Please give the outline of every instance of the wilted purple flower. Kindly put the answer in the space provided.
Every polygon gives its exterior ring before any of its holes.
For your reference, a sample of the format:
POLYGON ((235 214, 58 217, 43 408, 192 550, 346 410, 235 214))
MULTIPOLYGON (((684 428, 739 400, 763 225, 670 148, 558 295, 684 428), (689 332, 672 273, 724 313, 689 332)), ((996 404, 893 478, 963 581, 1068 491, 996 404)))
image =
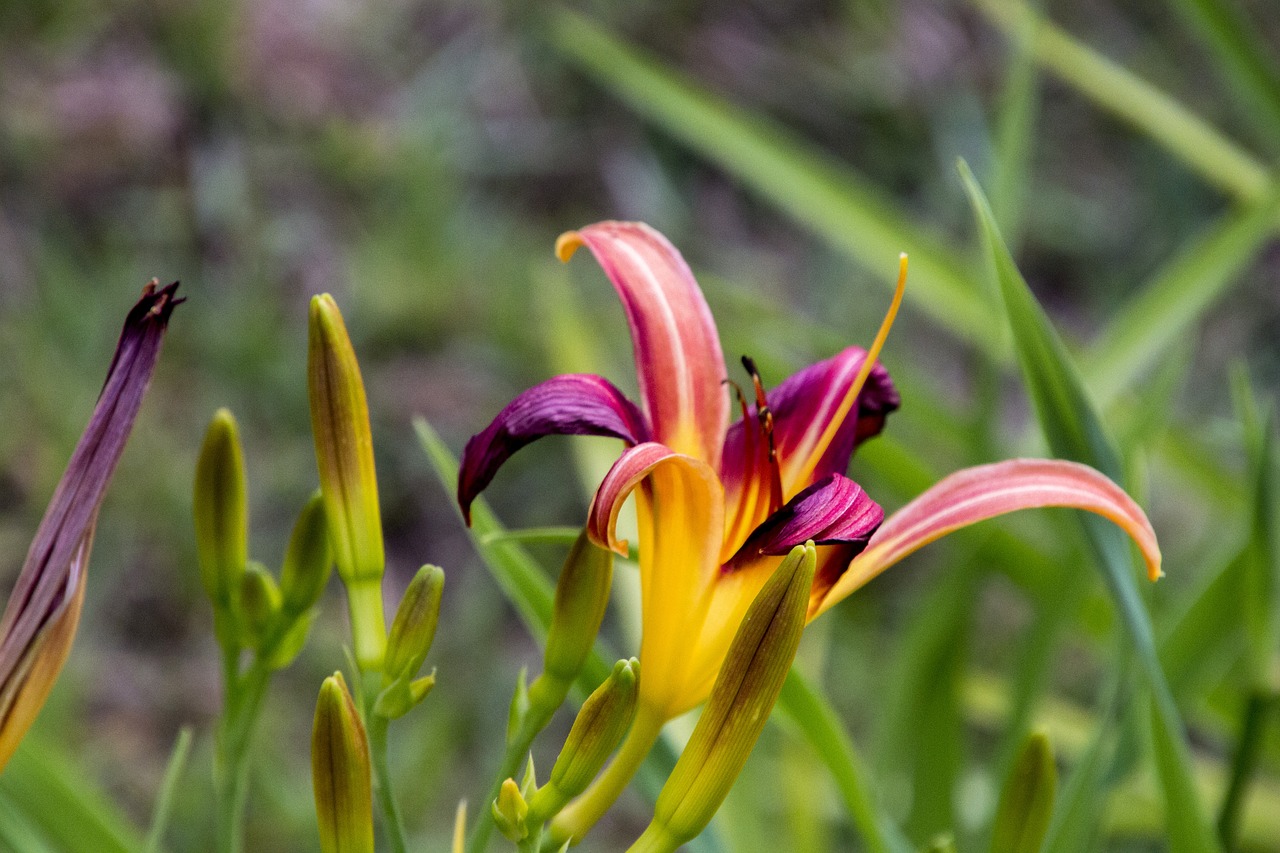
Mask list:
POLYGON ((4 767, 43 705, 69 653, 83 602, 85 574, 98 512, 153 373, 169 316, 181 299, 174 299, 177 282, 160 289, 154 279, 128 314, 97 405, 46 510, 0 622, 0 770, 4 767))

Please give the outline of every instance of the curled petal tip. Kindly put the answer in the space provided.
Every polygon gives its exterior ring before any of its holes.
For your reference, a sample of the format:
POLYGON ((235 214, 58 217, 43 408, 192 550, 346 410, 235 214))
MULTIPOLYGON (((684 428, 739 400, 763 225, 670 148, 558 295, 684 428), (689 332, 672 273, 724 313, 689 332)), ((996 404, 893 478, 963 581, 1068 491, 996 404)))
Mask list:
POLYGON ((578 248, 585 244, 581 234, 577 231, 569 231, 560 235, 557 239, 555 246, 555 252, 556 256, 561 262, 566 263, 569 261, 578 248))

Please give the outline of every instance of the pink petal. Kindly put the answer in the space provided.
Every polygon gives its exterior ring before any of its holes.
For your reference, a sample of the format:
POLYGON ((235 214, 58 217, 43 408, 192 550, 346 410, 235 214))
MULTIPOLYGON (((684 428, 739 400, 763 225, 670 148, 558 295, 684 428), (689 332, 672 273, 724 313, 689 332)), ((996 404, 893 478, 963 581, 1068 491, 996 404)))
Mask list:
POLYGON ((915 550, 959 528, 1020 509, 1057 506, 1091 511, 1114 522, 1132 537, 1142 551, 1151 581, 1161 576, 1161 557, 1156 537, 1144 512, 1119 486, 1095 470, 1079 463, 1057 460, 1017 459, 965 469, 948 476, 889 518, 872 537, 867 549, 855 558, 833 586, 814 615, 824 611, 915 550))
POLYGON ((726 374, 716 327, 705 300, 681 254, 659 233, 643 223, 603 222, 560 236, 556 253, 565 261, 583 243, 591 250, 613 284, 623 304, 631 330, 642 399, 653 429, 653 439, 718 468, 729 409, 723 382, 726 374))
POLYGON ((503 463, 522 447, 546 435, 591 435, 616 437, 631 445, 648 439, 648 428, 641 412, 614 386, 602 377, 586 374, 574 374, 555 377, 523 392, 504 408, 487 428, 468 441, 461 460, 457 498, 464 516, 469 522, 471 502, 490 482, 503 463))
POLYGON ((783 555, 797 545, 811 540, 818 545, 850 545, 849 556, 862 550, 883 519, 883 510, 853 481, 841 475, 833 474, 803 490, 756 529, 725 567, 725 571, 732 571, 736 567, 765 555, 783 555))

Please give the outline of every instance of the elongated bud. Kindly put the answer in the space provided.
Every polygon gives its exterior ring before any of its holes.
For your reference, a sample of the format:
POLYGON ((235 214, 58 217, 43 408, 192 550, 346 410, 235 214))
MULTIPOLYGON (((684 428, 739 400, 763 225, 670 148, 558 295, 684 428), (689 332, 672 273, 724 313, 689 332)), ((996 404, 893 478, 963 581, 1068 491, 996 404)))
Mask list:
POLYGON ((217 411, 210 422, 196 467, 193 503, 198 561, 202 583, 222 624, 229 626, 219 630, 224 633, 232 623, 231 616, 248 559, 247 487, 244 461, 236 422, 230 411, 224 408, 217 411))
POLYGON ((618 661, 608 679, 588 697, 577 717, 552 770, 548 783, 537 791, 530 801, 530 823, 536 824, 544 822, 560 811, 570 799, 582 793, 599 772, 631 726, 637 707, 639 665, 636 658, 626 661, 618 661))
POLYGON ((528 834, 526 822, 528 807, 519 787, 513 779, 509 778, 503 782, 498 795, 492 806, 493 817, 500 832, 511 841, 517 843, 524 839, 528 834))
POLYGON ((1057 773, 1051 744, 1045 732, 1034 732, 1026 739, 1014 766, 1005 782, 993 824, 991 853, 1039 853, 1052 817, 1056 787, 1057 773))
POLYGON ((333 559, 328 537, 328 528, 321 494, 317 492, 304 507, 295 523, 282 567, 280 584, 285 612, 292 617, 307 611, 319 601, 332 571, 333 559))
POLYGON ((250 561, 241 579, 239 593, 239 607, 244 645, 255 650, 260 649, 276 623, 281 611, 281 594, 274 578, 262 564, 250 561))
POLYGON ((552 621, 549 629, 544 657, 544 671, 530 688, 530 701, 542 707, 558 708, 591 652, 605 614, 610 594, 614 552, 594 546, 583 529, 572 547, 562 567, 556 589, 552 621))
POLYGON ((311 415, 319 475, 333 555, 340 576, 347 589, 356 659, 363 669, 377 669, 382 663, 386 643, 381 586, 385 562, 368 406, 359 367, 342 317, 332 298, 327 294, 313 297, 310 308, 308 370, 311 415))
POLYGON ((49 503, 0 618, 0 771, 4 768, 44 704, 71 649, 85 595, 86 577, 98 512, 141 405, 155 366, 169 317, 181 299, 175 298, 176 283, 160 289, 154 279, 128 314, 97 403, 49 503))
POLYGON ((427 657, 436 631, 445 576, 443 570, 433 565, 425 565, 417 573, 407 588, 395 615, 388 641, 386 657, 383 670, 387 677, 413 679, 427 657))
POLYGON ((313 782, 322 853, 374 853, 374 841, 370 760, 366 733, 341 673, 325 679, 318 698, 312 738, 312 758, 313 782))
POLYGON ((731 644, 704 711, 656 802, 654 818, 633 849, 671 851, 697 836, 713 817, 744 765, 769 716, 797 650, 805 622, 817 554, 812 541, 793 549, 759 592, 747 612, 731 644))

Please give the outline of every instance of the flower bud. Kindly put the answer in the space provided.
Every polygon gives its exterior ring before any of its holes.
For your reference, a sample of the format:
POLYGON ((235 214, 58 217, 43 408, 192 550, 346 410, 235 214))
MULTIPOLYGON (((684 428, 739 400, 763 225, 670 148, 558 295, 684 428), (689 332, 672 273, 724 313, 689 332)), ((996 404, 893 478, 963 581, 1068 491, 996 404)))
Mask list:
POLYGON ((371 771, 366 733, 341 673, 336 673, 324 681, 318 699, 312 737, 312 757, 313 783, 322 853, 374 853, 371 771))
POLYGON ((202 583, 213 605, 220 624, 220 640, 225 639, 234 622, 230 619, 248 558, 247 490, 245 468, 236 422, 230 411, 224 408, 217 411, 210 422, 196 467, 193 503, 198 561, 202 583))
POLYGON ((381 666, 386 644, 381 585, 385 562, 368 406, 359 367, 342 317, 332 298, 326 294, 312 298, 310 309, 308 369, 309 391, 314 440, 321 487, 335 564, 347 591, 356 658, 362 668, 375 669, 381 666))
POLYGON ((509 778, 504 781, 492 806, 493 817, 500 832, 507 838, 515 843, 522 841, 528 833, 525 819, 528 813, 528 806, 516 782, 509 778))
POLYGON ((280 586, 283 596, 284 611, 291 616, 296 616, 308 610, 318 602, 331 574, 333 562, 322 496, 317 492, 303 508, 294 526, 282 566, 280 586))
POLYGON ((629 661, 618 661, 608 679, 588 697, 577 717, 552 770, 548 783, 536 792, 530 802, 530 823, 542 823, 558 813, 570 799, 582 793, 599 772, 631 726, 637 706, 639 667, 638 661, 633 658, 629 661))
POLYGON ((311 628, 318 614, 317 610, 311 610, 291 618, 283 632, 274 641, 269 649, 262 649, 262 663, 271 670, 282 669, 294 661, 304 648, 311 628))
POLYGON ((995 853, 1038 853, 1052 818, 1057 777, 1057 772, 1051 744, 1045 732, 1033 732, 1027 738, 1003 788, 993 825, 991 850, 995 853))
POLYGON ((583 529, 572 547, 562 567, 556 589, 552 620, 549 628, 544 657, 544 671, 530 688, 530 701, 542 708, 558 708, 591 652, 607 607, 611 586, 614 552, 593 545, 583 529))
POLYGON ((241 618, 242 639, 247 647, 260 650, 275 626, 281 611, 281 594, 274 578, 264 566, 251 560, 240 580, 239 599, 239 611, 241 618))
POLYGON ((767 720, 796 653, 805 623, 817 554, 812 541, 792 549, 752 602, 731 644, 704 711, 656 802, 654 818, 634 848, 672 850, 697 836, 715 814, 744 765, 767 720))
POLYGON ((407 588, 398 608, 390 631, 383 671, 389 678, 410 680, 415 676, 427 657, 437 628, 441 598, 445 576, 443 570, 436 566, 426 565, 419 570, 407 588))

